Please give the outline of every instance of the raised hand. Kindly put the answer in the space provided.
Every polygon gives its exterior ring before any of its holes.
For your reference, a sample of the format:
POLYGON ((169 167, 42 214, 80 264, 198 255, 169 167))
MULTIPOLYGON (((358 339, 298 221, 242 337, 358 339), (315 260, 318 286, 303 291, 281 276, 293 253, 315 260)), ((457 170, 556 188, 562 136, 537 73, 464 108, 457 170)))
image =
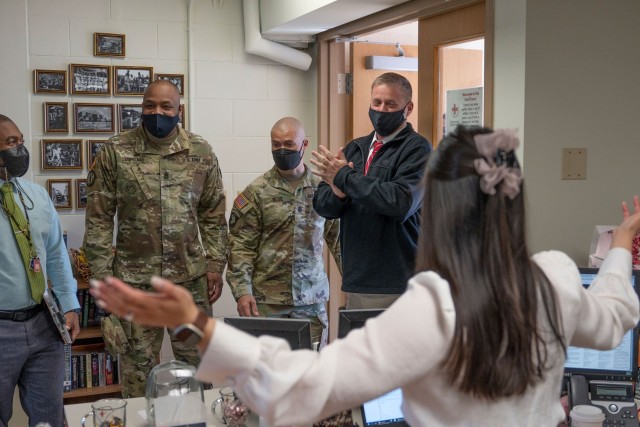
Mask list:
POLYGON ((634 211, 632 214, 626 202, 622 202, 623 222, 614 230, 612 239, 611 248, 617 247, 621 247, 631 251, 632 249, 632 241, 635 236, 640 230, 640 200, 637 195, 633 197, 634 211))

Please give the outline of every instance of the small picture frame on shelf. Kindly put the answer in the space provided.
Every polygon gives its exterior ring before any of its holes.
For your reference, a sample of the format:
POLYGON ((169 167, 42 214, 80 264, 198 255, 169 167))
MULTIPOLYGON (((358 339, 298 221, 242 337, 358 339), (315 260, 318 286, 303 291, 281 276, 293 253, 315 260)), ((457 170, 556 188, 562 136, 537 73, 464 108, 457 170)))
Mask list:
POLYGON ((66 140, 60 139, 43 139, 41 142, 41 166, 42 170, 66 170, 83 169, 83 148, 81 139, 70 139, 66 140))
POLYGON ((155 80, 167 80, 176 85, 179 90, 181 96, 184 96, 184 87, 185 89, 184 81, 184 74, 167 74, 155 73, 155 80))
POLYGON ((74 103, 75 133, 111 133, 115 131, 114 120, 114 112, 115 108, 113 104, 81 103, 74 103))
POLYGON ((114 96, 142 96, 148 85, 151 83, 153 75, 153 67, 133 66, 114 66, 114 96))
POLYGON ((34 93, 40 93, 67 94, 67 70, 40 70, 36 69, 34 72, 34 93))
POLYGON ((48 192, 55 208, 58 209, 72 209, 71 179, 48 179, 47 184, 48 192))
POLYGON ((109 96, 111 93, 111 66, 105 65, 70 64, 70 94, 95 95, 100 95, 109 96))
POLYGON ((87 179, 75 179, 75 188, 76 192, 75 199, 77 209, 85 209, 87 206, 87 179))
POLYGON ((95 161, 96 156, 107 141, 108 140, 87 140, 87 157, 88 155, 87 161, 88 169, 91 169, 95 161))
POLYGON ((68 102, 44 102, 44 129, 45 133, 69 133, 68 102))
POLYGON ((134 129, 140 125, 142 117, 142 108, 141 104, 118 104, 119 112, 119 132, 122 132, 134 129))
POLYGON ((126 37, 124 34, 100 33, 94 33, 94 56, 124 57, 126 53, 126 47, 125 43, 126 37))

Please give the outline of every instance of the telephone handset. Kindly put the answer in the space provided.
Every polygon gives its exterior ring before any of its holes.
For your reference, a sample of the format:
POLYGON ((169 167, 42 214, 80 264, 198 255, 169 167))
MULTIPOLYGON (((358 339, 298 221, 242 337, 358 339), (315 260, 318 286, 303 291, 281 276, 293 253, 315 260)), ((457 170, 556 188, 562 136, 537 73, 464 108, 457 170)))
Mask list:
POLYGON ((639 427, 637 416, 638 410, 634 400, 633 384, 631 382, 619 381, 611 381, 591 380, 589 383, 584 376, 578 375, 572 375, 569 379, 568 386, 568 397, 570 409, 578 405, 592 405, 600 408, 605 415, 605 425, 614 424, 624 422, 625 427, 639 427))
POLYGON ((588 392, 589 392, 588 384, 585 377, 581 375, 571 375, 569 380, 568 387, 568 391, 569 407, 570 409, 578 405, 591 405, 589 398, 588 392))

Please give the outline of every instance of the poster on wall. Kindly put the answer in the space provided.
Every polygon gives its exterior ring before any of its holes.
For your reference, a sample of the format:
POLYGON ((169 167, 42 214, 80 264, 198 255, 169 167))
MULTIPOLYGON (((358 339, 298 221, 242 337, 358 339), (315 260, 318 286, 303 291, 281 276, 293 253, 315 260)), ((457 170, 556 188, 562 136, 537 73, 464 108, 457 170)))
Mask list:
POLYGON ((457 125, 474 126, 482 126, 483 122, 483 87, 468 88, 452 90, 448 90, 446 94, 446 106, 444 135, 454 130, 457 125))

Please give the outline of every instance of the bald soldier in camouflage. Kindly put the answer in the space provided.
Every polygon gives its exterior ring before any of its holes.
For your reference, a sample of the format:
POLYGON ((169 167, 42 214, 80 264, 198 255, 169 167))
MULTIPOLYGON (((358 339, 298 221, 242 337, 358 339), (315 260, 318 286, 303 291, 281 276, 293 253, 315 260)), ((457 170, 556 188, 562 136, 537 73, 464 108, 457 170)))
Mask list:
POLYGON ((336 221, 327 221, 313 210, 312 200, 319 181, 302 161, 303 153, 308 144, 302 124, 296 118, 286 117, 276 122, 271 131, 271 144, 275 166, 251 183, 235 200, 230 219, 229 246, 230 250, 226 277, 237 303, 238 313, 243 316, 310 318, 312 322, 312 341, 325 344, 328 321, 325 304, 329 297, 329 282, 324 268, 323 251, 323 236, 340 267, 338 232, 340 224, 336 221))
MULTIPOLYGON (((197 304, 210 313, 212 303, 219 298, 222 288, 222 272, 226 263, 227 233, 222 179, 217 159, 210 146, 204 139, 181 128, 177 122, 181 110, 179 93, 174 84, 164 80, 151 82, 144 94, 142 125, 131 131, 111 138, 99 152, 88 176, 86 226, 84 246, 94 279, 114 275, 141 289, 150 289, 149 281, 152 276, 160 276, 178 283, 191 291, 197 304), (117 252, 113 253, 114 216, 117 212, 117 252)), ((159 361, 159 353, 164 333, 163 329, 141 327, 124 318, 121 323, 132 350, 128 352, 121 351, 121 368, 123 375, 123 398, 144 396, 146 380, 150 371, 159 361)), ((171 341, 176 358, 197 367, 199 359, 195 348, 188 348, 177 341, 171 341)))

